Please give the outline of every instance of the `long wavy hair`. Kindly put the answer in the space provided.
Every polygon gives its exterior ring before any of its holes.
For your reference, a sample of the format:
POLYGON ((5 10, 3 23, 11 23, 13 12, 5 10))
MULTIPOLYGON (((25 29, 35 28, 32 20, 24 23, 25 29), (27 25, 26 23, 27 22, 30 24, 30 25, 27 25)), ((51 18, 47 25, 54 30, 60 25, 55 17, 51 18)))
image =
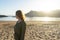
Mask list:
POLYGON ((16 12, 16 16, 18 16, 21 20, 25 21, 24 20, 23 14, 21 10, 17 10, 16 12))

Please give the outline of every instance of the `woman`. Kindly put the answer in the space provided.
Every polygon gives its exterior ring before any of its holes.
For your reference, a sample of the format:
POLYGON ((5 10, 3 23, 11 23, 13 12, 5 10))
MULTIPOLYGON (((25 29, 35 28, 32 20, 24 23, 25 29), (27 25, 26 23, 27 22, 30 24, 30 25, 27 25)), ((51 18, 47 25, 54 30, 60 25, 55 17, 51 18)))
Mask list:
POLYGON ((26 28, 26 24, 24 20, 23 15, 21 10, 17 10, 19 11, 16 11, 16 17, 18 20, 16 23, 15 27, 14 25, 14 39, 17 40, 24 40, 25 32, 26 28))

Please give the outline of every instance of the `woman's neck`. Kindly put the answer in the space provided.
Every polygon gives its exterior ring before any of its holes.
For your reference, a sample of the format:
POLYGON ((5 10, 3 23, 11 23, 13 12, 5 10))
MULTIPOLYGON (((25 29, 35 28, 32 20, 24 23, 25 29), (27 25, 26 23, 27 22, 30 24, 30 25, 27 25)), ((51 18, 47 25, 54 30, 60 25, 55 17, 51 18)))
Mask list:
POLYGON ((20 19, 18 19, 18 23, 19 23, 23 20, 20 19))

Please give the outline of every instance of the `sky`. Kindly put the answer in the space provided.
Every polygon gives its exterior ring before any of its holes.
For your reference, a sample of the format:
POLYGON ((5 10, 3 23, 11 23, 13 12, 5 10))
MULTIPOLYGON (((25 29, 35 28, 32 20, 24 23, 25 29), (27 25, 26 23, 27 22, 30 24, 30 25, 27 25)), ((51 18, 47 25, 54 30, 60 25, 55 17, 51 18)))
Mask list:
POLYGON ((18 10, 22 10, 22 11, 24 14, 32 10, 37 11, 43 11, 48 12, 53 10, 60 9, 60 0, 0 0, 0 15, 15 15, 15 12, 18 10))

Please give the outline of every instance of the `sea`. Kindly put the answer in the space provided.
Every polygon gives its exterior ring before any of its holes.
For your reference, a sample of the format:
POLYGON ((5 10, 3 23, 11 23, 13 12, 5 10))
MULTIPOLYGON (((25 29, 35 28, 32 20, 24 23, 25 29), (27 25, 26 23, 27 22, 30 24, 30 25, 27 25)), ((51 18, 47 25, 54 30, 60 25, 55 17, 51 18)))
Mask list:
MULTIPOLYGON (((57 18, 53 17, 27 17, 26 16, 25 21, 60 21, 60 18, 55 17, 57 18)), ((16 17, 0 17, 0 21, 17 21, 16 17)))

